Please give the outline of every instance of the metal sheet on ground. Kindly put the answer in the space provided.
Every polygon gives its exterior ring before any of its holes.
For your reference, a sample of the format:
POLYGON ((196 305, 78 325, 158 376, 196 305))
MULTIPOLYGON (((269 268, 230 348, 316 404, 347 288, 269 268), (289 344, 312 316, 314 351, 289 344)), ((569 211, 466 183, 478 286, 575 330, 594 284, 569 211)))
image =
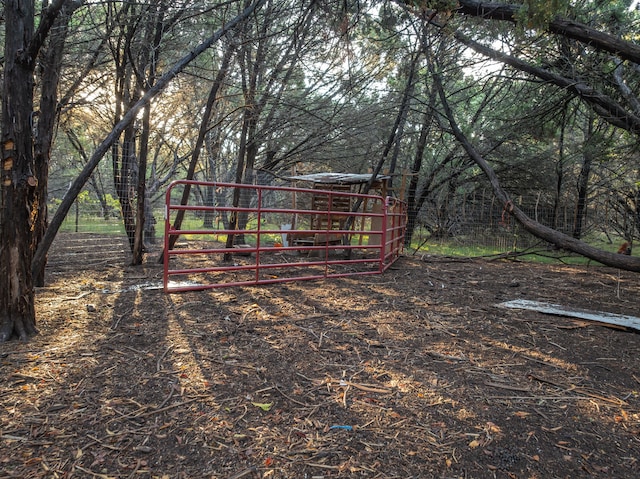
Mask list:
POLYGON ((565 307, 560 305, 530 300, 513 300, 498 304, 497 306, 515 309, 522 309, 531 310, 547 314, 571 317, 580 319, 593 321, 627 327, 633 329, 640 330, 640 318, 633 316, 617 314, 607 312, 593 311, 565 307))

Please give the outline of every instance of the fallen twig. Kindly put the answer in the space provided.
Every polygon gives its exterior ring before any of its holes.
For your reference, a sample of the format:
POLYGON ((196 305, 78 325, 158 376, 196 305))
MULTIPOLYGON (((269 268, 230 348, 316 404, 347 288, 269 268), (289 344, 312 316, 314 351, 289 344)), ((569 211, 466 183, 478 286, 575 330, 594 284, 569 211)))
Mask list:
POLYGON ((278 386, 274 386, 275 389, 283 396, 290 401, 301 406, 306 407, 314 407, 314 405, 307 404, 300 401, 298 401, 292 398, 283 392, 278 386))
POLYGON ((228 479, 240 479, 249 475, 251 475, 257 472, 256 466, 252 466, 250 467, 231 476, 230 475, 228 479))
POLYGON ((540 382, 550 384, 563 390, 567 392, 574 392, 585 395, 591 398, 600 400, 614 404, 619 405, 626 405, 627 403, 620 399, 616 398, 612 399, 607 397, 600 394, 593 393, 583 388, 572 385, 568 386, 543 378, 537 376, 532 374, 529 374, 530 377, 540 382))
POLYGON ((354 383, 352 382, 347 382, 348 385, 360 390, 368 392, 384 394, 388 394, 392 393, 392 390, 368 386, 368 385, 354 383))
POLYGON ((84 472, 82 473, 88 474, 93 477, 96 477, 102 479, 116 479, 112 476, 106 475, 104 474, 96 473, 90 470, 75 464, 74 468, 78 469, 78 470, 84 472))
POLYGON ((79 294, 76 296, 70 297, 60 298, 61 301, 69 301, 78 300, 93 293, 95 291, 88 291, 79 294))
POLYGON ((173 347, 174 346, 168 346, 162 355, 158 360, 156 366, 157 373, 158 372, 160 372, 162 367, 162 362, 169 352, 173 347))
POLYGON ((506 384, 491 382, 485 382, 484 384, 488 386, 504 389, 509 390, 526 392, 530 392, 530 388, 524 387, 515 386, 511 386, 506 384))

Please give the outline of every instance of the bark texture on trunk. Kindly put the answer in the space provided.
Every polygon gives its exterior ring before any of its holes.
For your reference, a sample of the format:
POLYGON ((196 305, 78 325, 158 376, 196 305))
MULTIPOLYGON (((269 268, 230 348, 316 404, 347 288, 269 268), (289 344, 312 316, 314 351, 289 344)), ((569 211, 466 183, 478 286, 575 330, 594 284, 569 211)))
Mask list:
POLYGON ((34 15, 34 1, 14 1, 5 3, 5 15, 6 25, 4 79, 2 99, 2 156, 0 212, 0 342, 6 341, 15 335, 23 340, 36 333, 33 283, 30 267, 33 253, 32 248, 33 229, 38 218, 38 203, 36 199, 37 178, 34 172, 32 132, 33 112, 33 73, 35 59, 28 55, 28 48, 33 37, 34 15))

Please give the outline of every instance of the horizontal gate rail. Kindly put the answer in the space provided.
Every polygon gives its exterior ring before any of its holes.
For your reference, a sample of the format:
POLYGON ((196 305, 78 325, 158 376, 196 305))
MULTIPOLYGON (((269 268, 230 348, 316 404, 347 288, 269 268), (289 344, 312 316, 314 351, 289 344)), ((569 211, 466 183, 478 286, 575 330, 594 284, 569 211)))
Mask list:
POLYGON ((390 197, 327 190, 178 180, 172 183, 166 192, 164 243, 164 292, 192 291, 226 287, 276 283, 382 273, 397 259, 403 250, 406 221, 406 204, 390 197), (187 205, 178 204, 185 188, 189 189, 187 205), (180 230, 174 226, 178 213, 184 216, 180 230), (351 206, 358 201, 362 205, 359 211, 351 211, 351 206), (172 236, 178 239, 173 249, 168 249, 172 236), (200 204, 208 197, 209 205, 200 204))

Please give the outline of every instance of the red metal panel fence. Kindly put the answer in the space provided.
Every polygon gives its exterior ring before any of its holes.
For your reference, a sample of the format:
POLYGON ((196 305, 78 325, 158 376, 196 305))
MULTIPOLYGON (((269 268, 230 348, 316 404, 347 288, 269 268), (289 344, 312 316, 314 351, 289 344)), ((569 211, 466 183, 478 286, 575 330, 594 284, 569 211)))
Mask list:
POLYGON ((382 273, 397 259, 403 250, 406 221, 406 206, 403 202, 387 197, 328 190, 188 181, 182 180, 171 183, 166 194, 164 245, 164 292, 180 292, 236 286, 276 283, 357 275, 382 273), (184 215, 180 229, 174 227, 178 215, 184 215), (173 249, 169 249, 169 239, 174 236, 178 239, 173 249), (189 199, 181 205, 183 196, 189 199), (359 203, 357 211, 351 209, 359 203))

